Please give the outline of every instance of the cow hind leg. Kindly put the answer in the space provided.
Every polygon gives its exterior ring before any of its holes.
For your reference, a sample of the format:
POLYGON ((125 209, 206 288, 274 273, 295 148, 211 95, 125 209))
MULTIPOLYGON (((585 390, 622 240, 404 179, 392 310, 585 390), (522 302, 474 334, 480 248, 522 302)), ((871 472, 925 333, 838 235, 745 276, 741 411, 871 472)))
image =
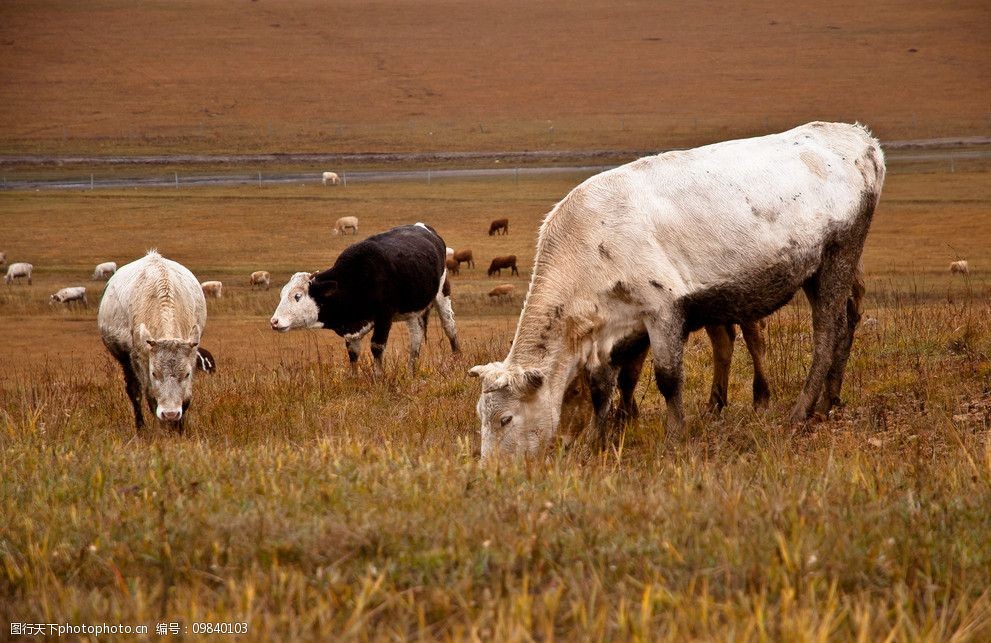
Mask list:
POLYGON ((861 304, 865 291, 862 272, 859 267, 853 278, 851 290, 846 302, 845 317, 845 323, 838 328, 838 339, 830 368, 827 374, 824 388, 816 406, 816 411, 826 415, 833 407, 841 403, 841 391, 846 364, 848 360, 853 341, 856 328, 861 318, 861 304))
POLYGON ((735 343, 736 332, 733 324, 715 324, 706 326, 705 329, 713 349, 713 376, 709 400, 707 406, 708 411, 718 415, 727 404, 729 377, 735 343))
POLYGON ((425 334, 425 315, 419 314, 411 317, 407 320, 407 324, 410 337, 410 344, 409 367, 411 372, 415 372, 421 348, 425 334))
POLYGON ((834 358, 845 335, 847 320, 846 302, 849 293, 852 270, 846 270, 835 255, 827 258, 817 274, 802 286, 812 307, 813 337, 813 355, 806 381, 791 414, 791 422, 796 425, 809 419, 818 400, 823 391, 828 372, 832 369, 834 358))
POLYGON ((759 411, 768 407, 771 397, 770 388, 764 368, 764 359, 766 355, 766 343, 763 336, 762 328, 762 320, 744 323, 740 325, 746 345, 752 361, 754 373, 752 388, 753 388, 753 408, 759 411))

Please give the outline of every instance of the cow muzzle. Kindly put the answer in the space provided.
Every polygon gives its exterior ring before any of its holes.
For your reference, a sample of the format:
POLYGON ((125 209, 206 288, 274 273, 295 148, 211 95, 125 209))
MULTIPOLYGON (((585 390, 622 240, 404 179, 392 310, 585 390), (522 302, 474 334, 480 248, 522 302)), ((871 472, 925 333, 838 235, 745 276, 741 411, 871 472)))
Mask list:
POLYGON ((156 414, 161 421, 172 422, 176 422, 180 420, 182 416, 182 408, 174 409, 169 409, 167 410, 159 407, 156 414))

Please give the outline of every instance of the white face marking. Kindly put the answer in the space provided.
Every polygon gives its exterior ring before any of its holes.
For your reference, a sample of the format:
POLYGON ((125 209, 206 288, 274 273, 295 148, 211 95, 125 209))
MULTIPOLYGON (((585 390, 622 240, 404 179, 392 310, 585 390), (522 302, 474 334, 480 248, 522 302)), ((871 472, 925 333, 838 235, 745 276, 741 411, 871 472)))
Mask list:
POLYGON ((310 277, 309 273, 300 272, 295 274, 283 288, 280 297, 280 302, 270 321, 273 330, 284 332, 294 329, 303 328, 322 328, 322 323, 318 321, 319 307, 316 302, 308 295, 310 277))

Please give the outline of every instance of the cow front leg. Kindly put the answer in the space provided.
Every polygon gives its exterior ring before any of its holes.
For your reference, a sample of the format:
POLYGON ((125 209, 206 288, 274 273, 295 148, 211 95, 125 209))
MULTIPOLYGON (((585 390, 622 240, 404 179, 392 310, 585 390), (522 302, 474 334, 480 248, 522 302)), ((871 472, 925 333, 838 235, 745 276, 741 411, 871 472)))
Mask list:
POLYGON ((766 353, 766 343, 763 336, 762 328, 764 324, 763 320, 744 323, 740 325, 747 348, 750 354, 754 370, 753 387, 753 408, 758 411, 766 409, 769 404, 771 397, 770 387, 764 370, 764 360, 766 353))
POLYGON ((736 334, 735 327, 731 324, 715 324, 704 327, 713 348, 713 377, 709 401, 707 407, 709 412, 718 415, 727 404, 729 378, 736 334))
POLYGON ((371 341, 371 350, 373 358, 373 363, 374 373, 376 377, 384 375, 383 360, 383 354, 385 350, 391 328, 392 321, 391 317, 375 320, 371 341))
POLYGON ((680 435, 684 428, 683 385, 684 376, 683 371, 684 325, 680 319, 669 319, 667 320, 657 320, 647 328, 651 346, 656 384, 661 394, 665 397, 667 408, 667 430, 669 434, 680 435))
POLYGON ((608 419, 612 395, 616 387, 617 379, 617 370, 607 363, 603 363, 589 372, 590 395, 594 411, 595 435, 597 448, 601 450, 606 449, 608 436, 608 419))

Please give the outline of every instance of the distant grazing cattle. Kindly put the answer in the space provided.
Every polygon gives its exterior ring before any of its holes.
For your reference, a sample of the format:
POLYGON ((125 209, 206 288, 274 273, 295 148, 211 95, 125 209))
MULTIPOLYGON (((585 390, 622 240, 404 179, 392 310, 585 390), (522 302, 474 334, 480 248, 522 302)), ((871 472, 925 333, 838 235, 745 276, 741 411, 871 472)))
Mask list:
POLYGON ((263 271, 255 271, 251 273, 249 282, 251 287, 260 286, 267 290, 270 286, 271 278, 270 272, 261 270, 263 271))
POLYGON ((105 262, 97 265, 95 268, 92 276, 92 280, 107 280, 117 271, 117 264, 114 262, 105 262))
POLYGON ((507 218, 493 220, 490 224, 488 235, 492 236, 496 234, 508 234, 509 228, 509 220, 507 218))
POLYGON ((415 368, 421 345, 425 336, 429 311, 433 304, 437 306, 443 327, 454 353, 459 349, 445 266, 445 245, 440 235, 424 224, 398 226, 345 248, 330 269, 316 273, 297 272, 283 288, 280 302, 270 322, 273 330, 283 332, 300 328, 329 328, 344 338, 351 366, 355 373, 362 338, 371 331, 371 350, 377 375, 382 372, 382 358, 393 321, 407 321, 410 337, 410 367, 415 368))
POLYGON ((181 265, 151 250, 146 256, 121 267, 108 282, 101 301, 98 316, 98 324, 104 345, 121 366, 124 374, 127 395, 132 405, 138 431, 145 425, 141 407, 143 397, 155 417, 182 432, 184 418, 191 402, 193 375, 199 361, 199 341, 206 324, 207 309, 202 290, 194 275, 181 265))
POLYGON ((495 257, 492 261, 486 275, 501 274, 501 269, 510 269, 512 274, 519 275, 517 267, 517 259, 515 255, 495 257))
POLYGON ((453 259, 455 253, 454 249, 450 247, 446 247, 445 251, 446 253, 446 258, 449 259, 453 259))
POLYGON ((219 281, 205 281, 200 284, 204 296, 219 299, 223 297, 223 284, 219 281))
POLYGON ((494 300, 506 299, 510 299, 515 290, 515 286, 511 284, 503 284, 493 288, 488 294, 489 297, 494 300))
POLYGON ((551 210, 540 227, 532 277, 511 349, 504 360, 474 367, 470 372, 483 380, 477 410, 481 421, 481 456, 537 454, 556 434, 569 374, 588 369, 597 416, 611 397, 619 376, 610 356, 626 342, 646 334, 652 353, 655 381, 667 404, 667 431, 676 435, 684 431, 683 354, 686 334, 703 326, 751 321, 765 317, 787 303, 800 288, 807 293, 813 321, 813 352, 807 378, 789 417, 794 424, 805 422, 816 412, 825 414, 837 404, 859 314, 852 295, 862 291, 857 268, 885 176, 884 153, 869 131, 860 125, 813 122, 783 133, 656 155, 592 176, 574 189, 551 210))
POLYGON ((16 280, 26 278, 29 285, 33 284, 32 283, 33 264, 22 262, 18 262, 9 265, 4 282, 9 285, 16 280))
POLYGON ((358 226, 358 218, 353 216, 340 217, 335 223, 333 234, 336 235, 340 234, 345 235, 349 233, 353 235, 357 234, 358 226))
POLYGON ((469 264, 469 267, 474 268, 475 264, 473 257, 472 250, 470 249, 463 249, 455 251, 453 258, 458 264, 465 263, 469 264))
POLYGON ((445 259, 445 264, 449 274, 458 275, 460 270, 460 264, 452 258, 445 259))
POLYGON ((951 263, 949 267, 950 274, 969 274, 969 265, 968 261, 964 260, 959 260, 951 263))
POLYGON ((322 179, 323 185, 337 185, 341 182, 337 174, 333 172, 328 171, 322 173, 322 179))
POLYGON ((88 307, 88 302, 86 296, 86 287, 80 286, 63 288, 50 296, 50 303, 61 303, 68 304, 74 302, 79 302, 88 307))

